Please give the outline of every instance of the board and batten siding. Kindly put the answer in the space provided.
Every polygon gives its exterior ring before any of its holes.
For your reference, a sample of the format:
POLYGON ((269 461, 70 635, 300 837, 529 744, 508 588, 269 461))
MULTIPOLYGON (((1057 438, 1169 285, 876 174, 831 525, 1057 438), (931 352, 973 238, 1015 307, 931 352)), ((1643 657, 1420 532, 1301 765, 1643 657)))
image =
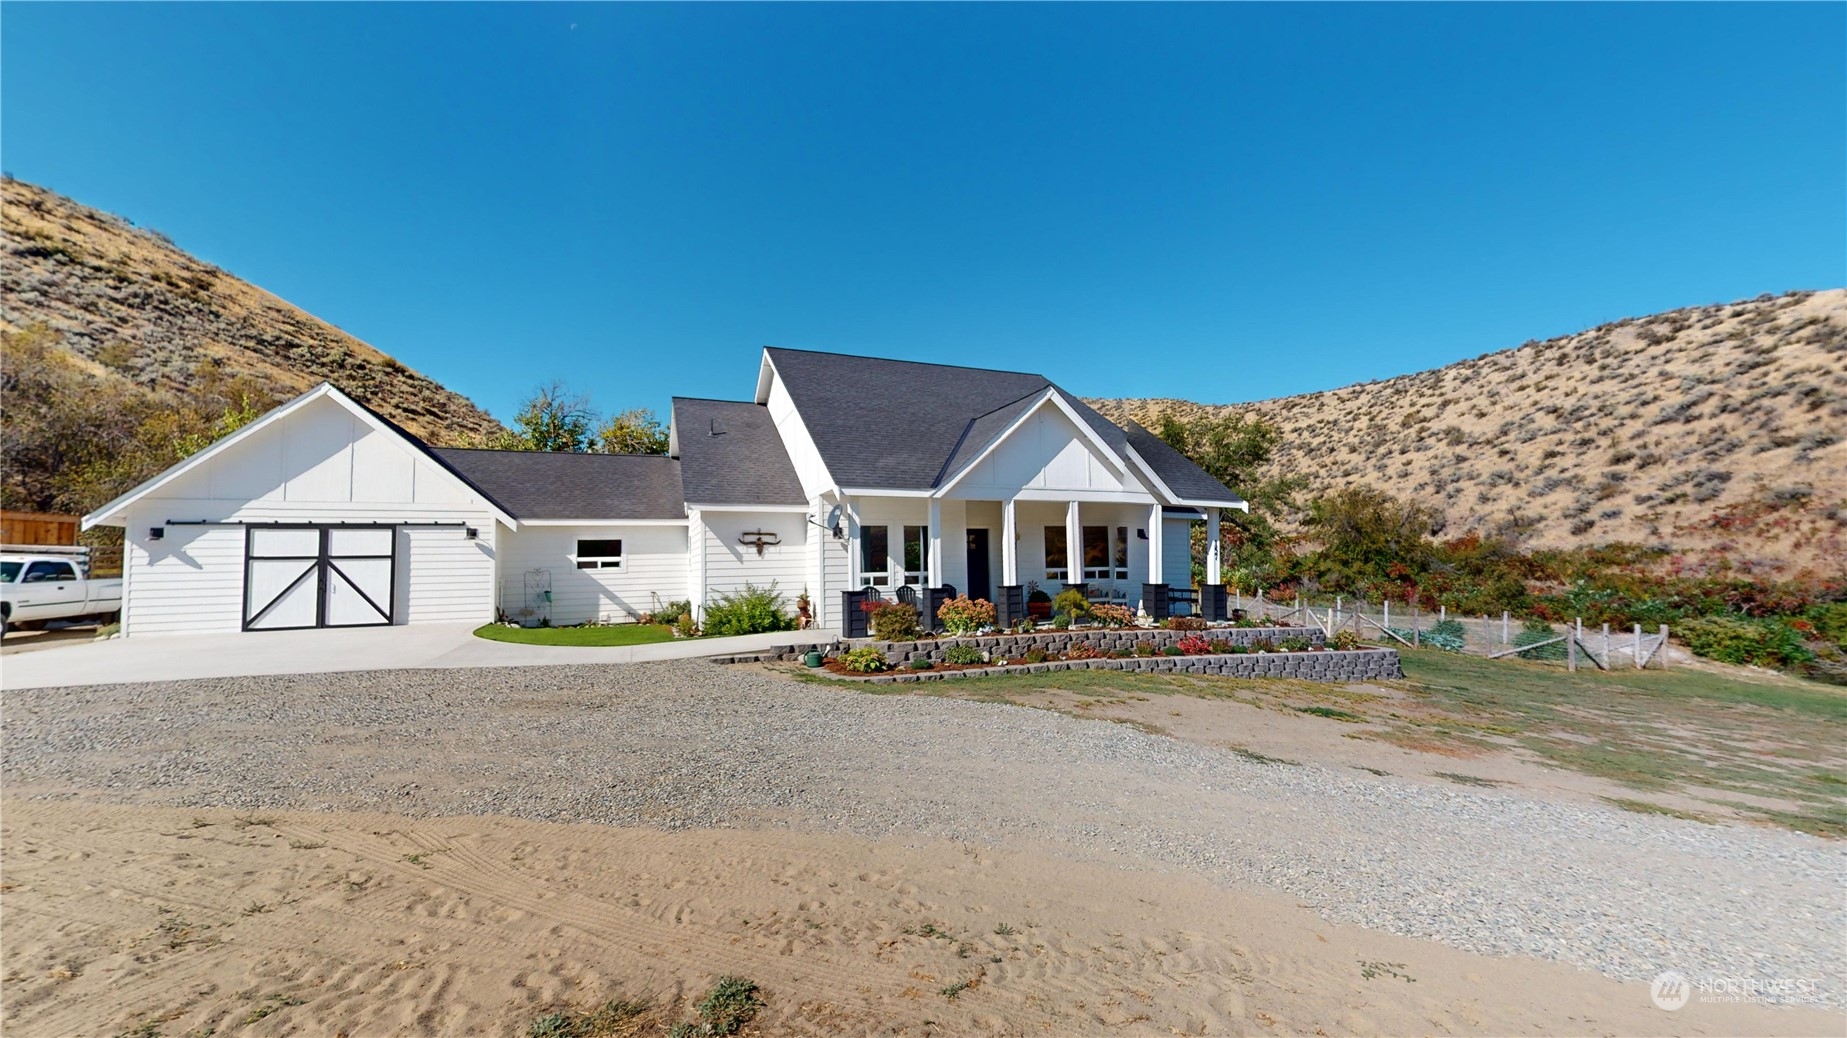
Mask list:
POLYGON ((394 607, 395 623, 486 622, 493 618, 497 534, 502 532, 488 507, 447 472, 398 437, 377 430, 335 400, 322 398, 230 447, 136 502, 126 515, 124 634, 237 633, 243 626, 245 524, 255 522, 400 524, 396 542, 398 582, 394 607), (149 536, 155 526, 164 529, 161 541, 149 536), (477 539, 466 539, 466 526, 477 529, 477 539))
POLYGON ((690 598, 687 575, 687 531, 684 525, 634 525, 526 526, 503 535, 499 608, 518 622, 526 609, 540 610, 541 604, 526 601, 527 573, 544 570, 551 586, 550 619, 557 626, 591 621, 628 622, 645 612, 657 611, 670 602, 690 598), (573 560, 578 539, 622 539, 624 562, 621 569, 578 570, 573 560))

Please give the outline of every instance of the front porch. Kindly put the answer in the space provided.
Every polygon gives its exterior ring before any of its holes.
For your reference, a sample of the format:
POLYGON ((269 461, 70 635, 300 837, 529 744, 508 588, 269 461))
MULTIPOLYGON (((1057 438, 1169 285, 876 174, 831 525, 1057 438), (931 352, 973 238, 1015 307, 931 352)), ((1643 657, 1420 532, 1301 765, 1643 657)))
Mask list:
MULTIPOLYGON (((1035 590, 1053 598, 1065 588, 1081 587, 1091 601, 1122 605, 1155 620, 1195 610, 1215 619, 1225 619, 1225 595, 1217 580, 1219 508, 1183 509, 1119 501, 1021 497, 993 500, 867 495, 847 498, 843 506, 847 588, 859 601, 866 591, 918 605, 925 627, 935 627, 934 604, 957 593, 994 602, 999 625, 1010 626, 1023 617, 1035 590), (1208 526, 1207 586, 1195 595, 1191 574, 1190 525, 1202 517, 1208 526)), ((854 623, 842 616, 843 630, 854 623)))

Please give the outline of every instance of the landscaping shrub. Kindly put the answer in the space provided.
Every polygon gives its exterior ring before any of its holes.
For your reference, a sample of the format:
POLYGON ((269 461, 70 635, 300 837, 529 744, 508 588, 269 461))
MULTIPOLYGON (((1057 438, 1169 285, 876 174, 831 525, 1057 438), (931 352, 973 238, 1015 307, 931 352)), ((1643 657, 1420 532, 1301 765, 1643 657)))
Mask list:
POLYGON ((681 600, 666 603, 661 609, 654 613, 651 621, 647 620, 641 621, 669 625, 677 624, 680 618, 691 612, 691 600, 681 600))
POLYGON ((680 615, 673 625, 673 630, 678 637, 692 638, 700 635, 700 629, 691 612, 689 611, 680 615))
POLYGON ((915 640, 920 634, 918 611, 913 605, 896 602, 878 602, 868 610, 871 630, 874 637, 884 641, 898 641, 915 640))
POLYGON ((1022 658, 1029 664, 1044 663, 1047 659, 1047 653, 1043 649, 1036 647, 1027 649, 1022 658))
POLYGON ((1452 652, 1462 652, 1465 642, 1463 625, 1458 621, 1446 619, 1433 626, 1429 631, 1424 633, 1420 644, 1452 652))
POLYGON ((1068 589, 1059 593, 1053 601, 1054 612, 1064 617, 1067 626, 1075 624, 1078 617, 1088 615, 1092 609, 1084 592, 1074 589, 1068 589))
POLYGON ((1199 631, 1207 629, 1207 623, 1202 617, 1194 616, 1171 616, 1162 622, 1161 626, 1169 630, 1186 631, 1199 631))
POLYGON ((841 664, 851 671, 868 673, 886 670, 889 664, 883 652, 869 646, 849 650, 839 657, 841 664))
POLYGON ((1090 614, 1095 621, 1112 628, 1119 628, 1131 626, 1136 620, 1136 613, 1126 605, 1108 604, 1099 604, 1091 607, 1090 614))
POLYGON ((747 583, 742 591, 722 593, 705 610, 704 633, 709 636, 730 636, 790 630, 795 628, 797 621, 783 611, 784 600, 773 581, 767 588, 747 583))
POLYGON ((1304 652, 1313 649, 1313 644, 1309 639, 1302 637, 1291 637, 1280 641, 1277 647, 1283 652, 1304 652))
POLYGON ((1177 657, 1183 655, 1183 650, 1176 645, 1163 647, 1160 651, 1161 655, 1177 657))
POLYGON ((1179 640, 1174 647, 1183 655, 1204 655, 1214 651, 1212 644, 1202 637, 1195 635, 1190 635, 1179 640))
POLYGON ((1087 643, 1079 642, 1072 645, 1064 654, 1064 658, 1068 660, 1078 660, 1098 658, 1105 654, 1101 650, 1087 643))
POLYGON ((1274 641, 1268 638, 1259 638, 1254 640, 1250 643, 1249 650, 1253 652, 1263 653, 1276 651, 1277 647, 1274 641))
POLYGON ((981 650, 967 646, 954 646, 944 651, 945 662, 953 664, 964 665, 978 664, 983 662, 981 650))
POLYGON ((1349 630, 1343 630, 1335 633, 1331 640, 1331 647, 1337 650, 1346 651, 1356 650, 1363 647, 1361 636, 1356 632, 1349 630))
MULTIPOLYGON (((1557 637, 1552 625, 1546 621, 1534 619, 1525 622, 1521 630, 1514 638, 1514 646, 1528 646, 1557 637)), ((1518 655, 1524 659, 1563 661, 1566 657, 1566 645, 1562 642, 1554 642, 1521 651, 1518 655)))
POLYGON ((1683 621, 1676 630, 1694 654, 1728 663, 1783 668, 1805 663, 1815 656, 1802 642, 1800 633, 1783 621, 1772 619, 1749 619, 1714 616, 1683 621))
POLYGON ((1153 657, 1156 653, 1156 648, 1153 643, 1144 641, 1137 643, 1134 647, 1134 654, 1138 657, 1153 657))
POLYGON ((921 657, 916 657, 911 660, 909 664, 912 670, 922 671, 932 669, 934 665, 932 661, 927 658, 921 657))
POLYGON ((1222 639, 1213 639, 1208 643, 1210 651, 1217 654, 1223 654, 1232 651, 1232 644, 1222 639))
POLYGON ((937 618, 942 624, 945 631, 952 635, 964 635, 973 633, 994 623, 996 618, 996 610, 992 603, 984 599, 971 599, 964 595, 959 595, 943 604, 938 611, 937 618))

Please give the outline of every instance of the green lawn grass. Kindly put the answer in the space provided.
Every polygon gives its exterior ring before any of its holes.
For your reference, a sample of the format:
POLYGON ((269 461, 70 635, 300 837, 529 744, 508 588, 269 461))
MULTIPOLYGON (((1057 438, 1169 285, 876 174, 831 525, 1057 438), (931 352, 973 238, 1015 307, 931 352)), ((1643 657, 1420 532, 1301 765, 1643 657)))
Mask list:
POLYGON ((672 630, 664 625, 627 624, 611 626, 518 628, 497 624, 489 624, 475 630, 474 635, 489 640, 520 644, 574 646, 626 646, 669 641, 673 636, 672 630))

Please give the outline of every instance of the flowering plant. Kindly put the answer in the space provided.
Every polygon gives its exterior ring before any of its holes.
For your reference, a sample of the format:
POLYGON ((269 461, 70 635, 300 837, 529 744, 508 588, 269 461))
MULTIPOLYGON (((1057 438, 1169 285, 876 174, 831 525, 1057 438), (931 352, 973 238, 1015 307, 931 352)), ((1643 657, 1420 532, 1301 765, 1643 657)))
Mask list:
POLYGON ((945 630, 952 635, 962 635, 969 634, 994 623, 996 616, 995 605, 984 599, 971 599, 964 595, 959 595, 943 604, 938 610, 937 617, 942 623, 945 630))

